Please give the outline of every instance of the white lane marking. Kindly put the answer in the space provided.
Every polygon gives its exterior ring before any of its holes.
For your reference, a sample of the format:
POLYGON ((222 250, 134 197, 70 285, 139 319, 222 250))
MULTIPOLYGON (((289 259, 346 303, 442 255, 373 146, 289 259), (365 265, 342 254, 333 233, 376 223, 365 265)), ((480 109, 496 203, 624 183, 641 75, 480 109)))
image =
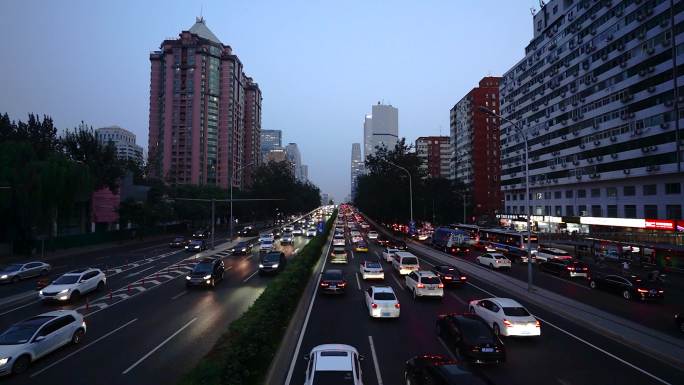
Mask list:
POLYGON ((124 279, 130 278, 143 273, 144 272, 149 270, 155 268, 155 266, 152 266, 145 269, 139 270, 141 271, 134 272, 124 277, 124 279))
POLYGON ((390 273, 391 276, 399 287, 399 288, 403 288, 403 286, 396 276, 395 275, 395 274, 390 273))
POLYGON ((257 274, 259 270, 257 270, 241 282, 245 283, 250 279, 257 274))
MULTIPOLYGON (((324 260, 322 264, 314 290, 310 304, 301 330, 299 336, 295 351, 291 362, 285 382, 285 385, 289 385, 290 384, 297 358, 299 355, 299 353, 305 332, 307 328, 309 320, 316 297, 319 285, 320 285, 320 277, 324 269, 326 264, 326 260, 324 260)), ((326 258, 329 253, 332 242, 333 237, 331 237, 326 251, 324 255, 326 258)))
POLYGON ((361 290, 361 287, 359 279, 358 273, 355 273, 356 282, 357 284, 358 290, 361 290))
POLYGON ((354 253, 353 248, 351 251, 350 249, 351 255, 351 259, 354 260, 354 253))
POLYGON ((55 361, 41 369, 31 374, 30 377, 31 378, 35 377, 56 365, 73 356, 78 353, 95 344, 118 331, 139 320, 136 318, 111 331, 82 347, 55 361))
POLYGON ((381 376, 378 362, 376 352, 375 350, 372 336, 368 336, 370 346, 376 374, 377 380, 378 385, 383 385, 383 382, 381 376))
POLYGON ((167 343, 174 337, 180 333, 198 319, 195 317, 167 338, 162 342, 125 370, 122 373, 123 376, 132 370, 146 359, 153 354, 167 343))
MULTIPOLYGON (((535 315, 534 316, 544 323, 573 338, 597 350, 618 361, 659 382, 668 385, 672 384, 644 370, 629 362, 624 360, 617 356, 575 335, 535 315)), ((488 294, 493 297, 497 297, 496 295, 478 286, 468 282, 468 284, 474 287, 479 290, 488 294)))
POLYGON ((439 343, 440 343, 447 353, 450 358, 455 361, 459 360, 458 359, 451 351, 441 337, 438 336, 437 339, 439 343))
POLYGON ((227 267, 224 269, 224 271, 228 271, 232 269, 234 267, 232 265, 227 267))
POLYGON ((16 307, 2 313, 0 313, 0 316, 2 316, 10 313, 16 310, 18 310, 33 304, 40 302, 40 299, 34 301, 32 301, 23 305, 16 307))
POLYGON ((243 258, 244 261, 250 260, 252 259, 252 255, 250 255, 248 256, 243 258))
POLYGON ((184 291, 172 297, 171 299, 174 300, 188 293, 186 292, 188 291, 184 291))
POLYGON ((419 260, 428 265, 434 267, 435 265, 422 258, 419 258, 419 260))
POLYGON ((292 254, 296 254, 299 250, 299 248, 296 248, 293 252, 292 254))
POLYGON ((448 295, 449 295, 456 300, 462 304, 466 306, 469 304, 464 300, 459 297, 454 293, 450 291, 449 290, 448 295))

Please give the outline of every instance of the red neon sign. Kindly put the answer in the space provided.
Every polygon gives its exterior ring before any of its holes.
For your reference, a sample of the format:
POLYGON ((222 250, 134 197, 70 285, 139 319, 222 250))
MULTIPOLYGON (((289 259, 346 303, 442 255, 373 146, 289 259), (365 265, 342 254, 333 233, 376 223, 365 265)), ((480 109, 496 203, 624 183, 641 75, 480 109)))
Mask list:
POLYGON ((669 230, 674 230, 675 228, 675 224, 673 220, 648 219, 646 219, 645 222, 645 227, 646 229, 669 230))

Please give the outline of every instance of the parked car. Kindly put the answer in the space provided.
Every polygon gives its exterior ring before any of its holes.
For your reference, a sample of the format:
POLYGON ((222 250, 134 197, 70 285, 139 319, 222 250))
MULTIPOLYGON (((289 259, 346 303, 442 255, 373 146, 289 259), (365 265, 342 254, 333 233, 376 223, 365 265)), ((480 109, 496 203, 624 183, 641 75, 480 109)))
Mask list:
POLYGON ((240 241, 242 242, 237 243, 234 247, 230 249, 231 254, 235 256, 244 255, 246 255, 250 253, 252 249, 253 245, 251 242, 244 241, 240 241))
POLYGON ((537 262, 547 261, 554 259, 573 259, 572 255, 564 250, 556 248, 545 248, 541 247, 537 249, 535 257, 537 262))
POLYGON ((589 278, 589 269, 587 264, 573 259, 557 259, 549 259, 545 261, 539 262, 539 270, 541 271, 548 272, 562 277, 571 278, 578 277, 589 278))
POLYGON ((435 265, 431 271, 438 276, 444 285, 451 285, 460 286, 464 285, 467 281, 467 276, 455 267, 450 265, 435 265))
POLYGON ((365 261, 361 262, 359 269, 363 280, 370 279, 384 279, 384 270, 379 262, 371 261, 365 261))
POLYGON ((196 239, 191 241, 186 245, 183 247, 188 251, 199 252, 203 251, 207 249, 206 242, 203 240, 196 239))
POLYGON ((183 248, 186 244, 187 246, 188 241, 185 237, 179 236, 181 237, 176 237, 170 242, 169 243, 169 247, 174 248, 183 248))
POLYGON ((325 344, 316 346, 304 358, 307 362, 306 368, 305 381, 304 385, 334 384, 363 385, 362 377, 362 371, 360 363, 363 359, 356 349, 350 345, 336 344, 325 344))
POLYGON ((51 265, 43 262, 31 261, 33 262, 11 264, 4 267, 0 270, 0 283, 14 283, 27 278, 46 275, 51 269, 51 265))
POLYGON ((412 358, 406 361, 404 369, 404 376, 407 385, 459 385, 463 384, 474 385, 489 385, 494 384, 487 379, 470 371, 458 361, 438 354, 424 354, 412 358))
POLYGON ((382 258, 385 262, 390 263, 391 263, 396 254, 399 250, 394 248, 386 247, 385 249, 384 247, 382 254, 382 258))
POLYGON ((359 252, 368 252, 368 246, 365 241, 361 240, 361 241, 356 242, 354 246, 354 251, 359 252))
POLYGON ((392 260, 392 265, 395 271, 396 271, 401 275, 406 275, 413 271, 418 271, 420 267, 417 257, 411 253, 406 251, 397 251, 394 258, 392 260))
POLYGON ((100 269, 92 268, 86 268, 66 273, 38 292, 40 299, 44 301, 75 301, 83 295, 96 290, 103 290, 106 285, 106 279, 105 275, 100 269))
POLYGON ((480 317, 474 314, 447 314, 439 317, 436 324, 436 333, 457 356, 461 360, 476 363, 501 363, 506 361, 506 353, 504 345, 500 339, 480 317))
POLYGON ((492 269, 501 269, 503 268, 511 270, 511 261, 502 254, 498 253, 484 253, 476 258, 476 261, 478 264, 486 266, 492 269))
POLYGON ((414 299, 426 296, 443 298, 444 294, 444 286, 439 277, 431 271, 413 271, 405 276, 405 281, 406 287, 412 294, 414 299))
POLYGON ((81 314, 72 310, 57 310, 38 315, 16 323, 0 333, 0 376, 11 374, 20 374, 26 371, 31 363, 69 343, 76 345, 80 343, 85 335, 87 327, 81 314))
POLYGON ((344 246, 333 246, 330 256, 330 263, 341 264, 346 264, 348 260, 347 258, 347 254, 346 250, 344 246))
POLYGON ((320 289, 322 293, 339 294, 344 294, 346 289, 347 283, 342 270, 336 269, 328 269, 322 273, 319 285, 320 289))
POLYGON ((204 286, 215 287, 217 283, 223 280, 225 271, 225 267, 222 259, 220 258, 205 257, 196 264, 191 273, 186 276, 186 287, 197 286, 204 286))
POLYGON ((469 301, 469 311, 476 314, 482 318, 487 324, 491 326, 494 333, 498 336, 541 336, 541 324, 529 311, 516 301, 508 298, 489 298, 485 299, 469 301))
POLYGON ((589 280, 591 289, 599 289, 618 294, 621 294, 624 299, 629 300, 633 298, 643 300, 662 300, 664 297, 664 289, 653 283, 647 282, 636 276, 630 276, 608 275, 597 274, 589 280))
POLYGON ((390 286, 371 286, 366 291, 364 296, 365 300, 366 308, 371 318, 398 318, 400 315, 400 305, 396 296, 393 290, 390 286))
POLYGON ((285 268, 287 261, 284 253, 279 251, 272 251, 260 257, 259 270, 258 269, 260 275, 270 273, 277 273, 281 271, 285 268))

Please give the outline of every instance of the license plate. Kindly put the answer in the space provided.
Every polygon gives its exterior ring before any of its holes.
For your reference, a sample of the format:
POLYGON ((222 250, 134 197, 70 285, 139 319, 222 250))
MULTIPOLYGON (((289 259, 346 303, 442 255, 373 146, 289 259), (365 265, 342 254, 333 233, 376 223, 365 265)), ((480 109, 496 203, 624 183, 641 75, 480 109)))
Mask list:
POLYGON ((527 335, 531 333, 528 331, 521 331, 520 333, 524 335, 527 335))
POLYGON ((334 288, 333 289, 337 287, 336 285, 330 285, 330 288, 334 288))
POLYGON ((435 287, 428 287, 428 290, 435 290, 435 287))
POLYGON ((485 353, 489 353, 494 352, 494 349, 492 348, 483 348, 482 347, 481 352, 485 353))
POLYGON ((656 290, 650 290, 651 295, 652 294, 656 294, 656 290))
POLYGON ((380 314, 384 317, 389 317, 390 315, 390 313, 388 312, 384 312, 380 314))

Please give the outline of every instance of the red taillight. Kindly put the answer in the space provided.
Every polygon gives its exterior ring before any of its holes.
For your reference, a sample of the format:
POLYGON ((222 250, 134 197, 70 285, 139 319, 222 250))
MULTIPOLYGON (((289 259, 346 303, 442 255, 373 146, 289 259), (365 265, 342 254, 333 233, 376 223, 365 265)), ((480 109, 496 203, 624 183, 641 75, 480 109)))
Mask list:
POLYGON ((375 309, 379 306, 375 303, 372 303, 371 306, 371 308, 375 309))
POLYGON ((585 267, 581 269, 584 271, 587 271, 589 269, 585 267))
POLYGON ((418 283, 417 286, 417 288, 424 288, 425 286, 424 284, 420 283, 418 283))
POLYGON ((443 278, 446 280, 452 280, 452 277, 450 276, 444 276, 443 278))
POLYGON ((566 267, 566 269, 570 271, 571 271, 575 269, 572 267, 568 267, 570 266, 566 267))
POLYGON ((444 284, 443 283, 439 283, 438 286, 438 288, 444 288, 444 284))
POLYGON ((330 285, 326 282, 321 282, 321 287, 327 287, 330 285))
POLYGON ((460 280, 465 280, 468 278, 466 276, 462 276, 461 275, 460 280))
POLYGON ((344 287, 346 286, 346 282, 342 282, 337 285, 340 287, 344 287))
POLYGON ((640 293, 648 293, 649 290, 647 289, 643 289, 639 288, 636 290, 640 293))
POLYGON ((396 303, 395 306, 395 308, 399 309, 400 308, 400 304, 398 303, 396 303))
POLYGON ((504 318, 503 323, 506 327, 511 327, 514 325, 511 322, 505 319, 504 318))
POLYGON ((535 327, 540 328, 541 325, 540 324, 539 320, 535 320, 535 327))

